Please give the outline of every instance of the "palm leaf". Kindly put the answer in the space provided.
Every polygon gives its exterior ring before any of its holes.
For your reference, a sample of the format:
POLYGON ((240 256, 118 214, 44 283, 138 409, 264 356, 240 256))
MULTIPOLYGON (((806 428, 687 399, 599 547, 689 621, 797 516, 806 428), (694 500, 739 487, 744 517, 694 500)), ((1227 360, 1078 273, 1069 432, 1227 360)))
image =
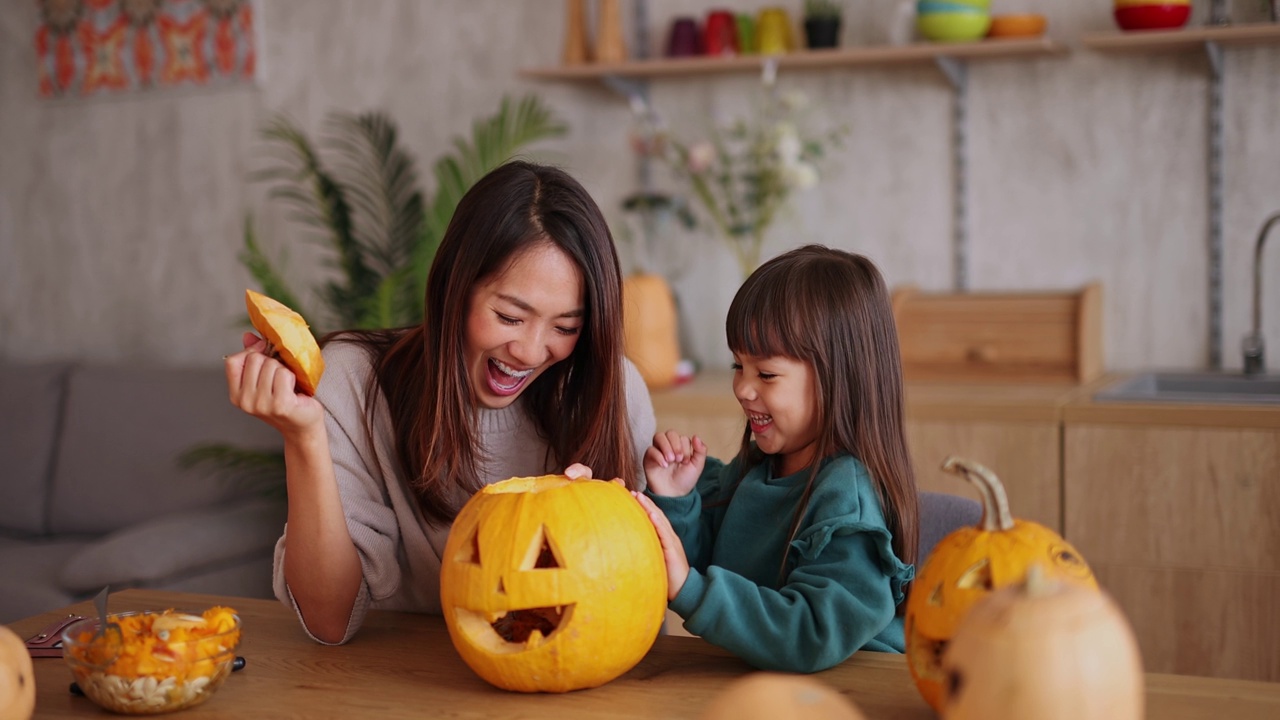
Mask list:
POLYGON ((264 496, 282 498, 286 496, 285 470, 284 454, 282 450, 263 450, 239 448, 225 444, 207 444, 194 447, 182 453, 178 459, 178 466, 184 469, 204 469, 233 487, 237 491, 250 492, 264 496))

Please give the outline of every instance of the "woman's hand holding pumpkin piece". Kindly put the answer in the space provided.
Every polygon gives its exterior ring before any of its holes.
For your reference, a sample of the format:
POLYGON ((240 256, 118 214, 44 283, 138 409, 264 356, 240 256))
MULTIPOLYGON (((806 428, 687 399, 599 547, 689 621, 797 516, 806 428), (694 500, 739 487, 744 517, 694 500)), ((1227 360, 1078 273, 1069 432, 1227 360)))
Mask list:
POLYGON ((678 497, 686 495, 693 490, 703 469, 707 455, 707 447, 698 436, 688 437, 672 430, 655 434, 652 446, 646 452, 644 458, 644 468, 650 491, 659 496, 678 497))
POLYGON ((662 548, 668 581, 668 600, 674 599, 679 593, 688 577, 690 567, 682 543, 672 527, 668 518, 652 500, 641 492, 632 491, 632 495, 638 500, 656 531, 662 548))
POLYGON ((282 433, 286 439, 324 431, 324 414, 322 405, 313 397, 299 390, 295 373, 277 359, 265 354, 266 342, 255 334, 246 332, 242 339, 244 350, 226 357, 224 363, 232 404, 249 414, 261 419, 282 433))

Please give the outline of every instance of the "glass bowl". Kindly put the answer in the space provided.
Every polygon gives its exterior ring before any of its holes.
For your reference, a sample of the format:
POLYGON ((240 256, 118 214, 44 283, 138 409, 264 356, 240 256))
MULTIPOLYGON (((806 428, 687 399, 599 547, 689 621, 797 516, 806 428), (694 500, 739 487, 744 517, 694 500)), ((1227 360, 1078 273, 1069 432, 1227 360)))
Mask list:
POLYGON ((166 713, 198 705, 212 696, 231 672, 241 634, 241 620, 230 608, 214 607, 201 614, 189 614, 171 610, 113 613, 108 616, 108 632, 97 636, 100 621, 97 617, 83 619, 67 627, 63 634, 63 657, 83 694, 103 708, 117 713, 135 715, 166 713))

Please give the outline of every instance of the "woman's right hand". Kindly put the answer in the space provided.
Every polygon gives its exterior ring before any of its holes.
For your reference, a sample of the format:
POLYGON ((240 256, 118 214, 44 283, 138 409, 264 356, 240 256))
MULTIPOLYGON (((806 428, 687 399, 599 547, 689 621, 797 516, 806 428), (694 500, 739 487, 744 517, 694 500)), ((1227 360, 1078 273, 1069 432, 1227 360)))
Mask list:
POLYGON ((698 436, 688 437, 672 430, 654 435, 653 445, 646 451, 644 458, 644 468, 649 490, 655 495, 673 497, 685 496, 693 490, 705 464, 708 449, 698 436))
POLYGON ((296 390, 297 379, 293 372, 277 359, 263 354, 267 343, 255 334, 246 332, 243 337, 244 350, 226 357, 224 363, 232 405, 266 422, 288 437, 323 429, 323 407, 315 398, 296 390))

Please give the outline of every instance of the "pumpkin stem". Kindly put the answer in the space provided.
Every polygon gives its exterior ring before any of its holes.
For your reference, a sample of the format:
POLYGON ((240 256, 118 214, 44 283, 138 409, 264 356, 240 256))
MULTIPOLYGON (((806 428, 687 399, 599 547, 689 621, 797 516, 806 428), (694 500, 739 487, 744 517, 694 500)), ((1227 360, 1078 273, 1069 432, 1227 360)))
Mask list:
POLYGON ((1007 531, 1013 528, 1014 520, 1008 506, 1007 496, 1002 484, 994 473, 982 465, 967 459, 951 456, 944 461, 941 469, 963 476, 978 489, 982 499, 983 511, 981 526, 985 532, 1007 531))

